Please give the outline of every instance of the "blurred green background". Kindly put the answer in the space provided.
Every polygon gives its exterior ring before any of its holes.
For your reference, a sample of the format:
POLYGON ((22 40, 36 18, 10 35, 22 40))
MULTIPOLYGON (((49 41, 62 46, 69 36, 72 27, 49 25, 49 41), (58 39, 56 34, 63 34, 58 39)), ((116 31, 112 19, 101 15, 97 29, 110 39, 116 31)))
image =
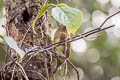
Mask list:
MULTIPOLYGON (((82 39, 74 42, 72 42, 72 51, 70 60, 71 60, 73 64, 77 67, 80 73, 80 76, 81 80, 120 80, 120 40, 120 26, 117 25, 117 27, 92 35, 87 38, 82 39)), ((82 33, 100 26, 107 17, 116 12, 120 10, 119 8, 120 6, 120 0, 71 0, 70 6, 80 9, 83 14, 83 23, 80 28, 76 33, 77 34, 82 33)), ((119 19, 118 24, 120 24, 120 16, 119 14, 115 17, 114 17, 108 21, 106 23, 103 27, 106 27, 110 25, 115 24, 116 21, 114 20, 119 19)), ((4 18, 5 17, 4 14, 3 5, 4 5, 2 0, 0 0, 0 20, 4 18)), ((4 58, 3 55, 3 51, 4 50, 0 49, 0 63, 2 62, 4 58)), ((76 80, 76 76, 74 71, 71 71, 72 76, 71 79, 65 79, 68 80, 76 80)), ((67 3, 68 0, 57 0, 61 3, 67 3)), ((50 3, 56 3, 56 0, 50 0, 50 3)), ((0 44, 0 46, 4 46, 2 45, 0 44)))

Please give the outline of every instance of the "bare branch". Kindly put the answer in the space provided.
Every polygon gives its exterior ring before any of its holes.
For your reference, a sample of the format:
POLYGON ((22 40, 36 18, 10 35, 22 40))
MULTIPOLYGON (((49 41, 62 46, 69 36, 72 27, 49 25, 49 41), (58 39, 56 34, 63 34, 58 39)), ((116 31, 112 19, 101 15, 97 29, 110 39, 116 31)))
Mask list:
POLYGON ((33 70, 26 70, 30 72, 36 73, 40 76, 45 80, 49 80, 45 78, 42 74, 37 71, 33 70))
MULTIPOLYGON (((102 31, 115 26, 116 25, 112 25, 105 28, 101 29, 104 24, 111 18, 116 15, 120 13, 120 11, 117 12, 105 19, 105 20, 100 26, 100 27, 94 29, 89 31, 82 34, 80 34, 71 38, 67 38, 69 39, 65 40, 52 44, 51 44, 47 46, 42 48, 43 49, 39 48, 39 47, 32 50, 27 53, 28 54, 29 53, 37 50, 40 49, 40 50, 36 52, 38 53, 34 54, 35 55, 39 53, 40 52, 41 52, 54 48, 63 44, 65 44, 66 41, 68 42, 72 42, 78 40, 79 39, 83 39, 81 38, 87 37, 98 32, 102 31)), ((53 17, 53 19, 54 19, 54 18, 53 17)))
POLYGON ((67 61, 74 69, 76 71, 78 80, 80 80, 80 75, 77 69, 71 62, 72 61, 67 60, 67 61))
POLYGON ((117 12, 110 16, 106 19, 105 20, 100 26, 99 28, 100 28, 111 18, 116 15, 120 13, 120 11, 117 12))
POLYGON ((74 37, 70 38, 66 39, 68 40, 64 40, 53 44, 47 45, 49 46, 44 47, 41 49, 39 49, 39 46, 37 50, 35 47, 35 49, 28 52, 27 54, 31 52, 37 51, 37 53, 33 54, 30 55, 36 55, 41 52, 52 49, 58 46, 65 44, 66 41, 69 42, 71 42, 84 38, 96 33, 103 31, 110 28, 114 27, 116 25, 112 25, 101 29, 99 28, 94 29, 89 31, 82 34, 80 34, 74 37))

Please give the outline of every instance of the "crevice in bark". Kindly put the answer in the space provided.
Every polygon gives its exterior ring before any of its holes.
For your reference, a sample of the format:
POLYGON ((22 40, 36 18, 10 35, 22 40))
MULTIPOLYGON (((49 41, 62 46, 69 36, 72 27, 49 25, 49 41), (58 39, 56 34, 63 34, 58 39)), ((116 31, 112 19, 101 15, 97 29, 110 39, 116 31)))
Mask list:
POLYGON ((23 13, 23 17, 24 23, 28 22, 29 21, 31 17, 27 10, 27 8, 23 13))

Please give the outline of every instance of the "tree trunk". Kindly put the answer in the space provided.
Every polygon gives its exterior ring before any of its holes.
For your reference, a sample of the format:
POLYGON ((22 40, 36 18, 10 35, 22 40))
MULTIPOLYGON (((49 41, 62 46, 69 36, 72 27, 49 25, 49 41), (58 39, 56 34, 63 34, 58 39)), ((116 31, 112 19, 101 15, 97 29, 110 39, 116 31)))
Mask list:
MULTIPOLYGON (((39 19, 37 21, 34 27, 35 27, 35 32, 33 32, 33 29, 29 29, 33 21, 37 15, 38 14, 38 10, 41 9, 42 6, 48 3, 48 0, 5 0, 6 15, 8 34, 10 36, 12 36, 17 43, 19 47, 23 49, 26 53, 26 56, 25 56, 23 61, 20 63, 22 66, 27 75, 27 76, 25 76, 22 74, 23 70, 19 75, 16 70, 18 70, 19 73, 21 71, 17 69, 21 68, 15 64, 13 60, 13 64, 9 64, 11 65, 7 66, 6 71, 9 71, 10 75, 14 74, 12 72, 13 69, 15 72, 13 78, 13 80, 19 80, 21 77, 21 75, 23 79, 26 79, 28 76, 29 80, 54 80, 53 78, 55 73, 53 73, 56 67, 57 63, 57 59, 55 53, 51 53, 56 51, 53 49, 41 52, 37 52, 37 51, 50 44, 52 44, 51 38, 50 35, 50 31, 51 25, 48 20, 47 16, 47 12, 39 19), (33 52, 29 50, 36 49, 38 50, 33 51, 35 52, 33 52), (38 53, 37 55, 32 55, 35 54, 38 53)), ((18 56, 16 52, 12 50, 11 49, 10 53, 13 59, 16 60, 17 60, 18 56)), ((5 78, 10 80, 12 76, 9 76, 5 78)))

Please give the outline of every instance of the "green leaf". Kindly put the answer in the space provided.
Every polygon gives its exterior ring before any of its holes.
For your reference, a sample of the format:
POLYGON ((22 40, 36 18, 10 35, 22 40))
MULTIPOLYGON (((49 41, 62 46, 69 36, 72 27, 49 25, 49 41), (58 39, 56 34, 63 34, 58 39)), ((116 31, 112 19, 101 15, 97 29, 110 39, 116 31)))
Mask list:
POLYGON ((32 28, 34 32, 35 33, 36 33, 34 29, 35 24, 38 19, 45 14, 45 12, 51 7, 56 5, 53 4, 48 4, 44 6, 39 10, 37 15, 32 24, 32 28))
POLYGON ((58 7, 67 7, 69 5, 62 3, 61 3, 56 6, 58 7))
POLYGON ((56 7, 52 9, 52 15, 55 20, 62 24, 66 26, 68 31, 69 32, 73 34, 75 34, 75 33, 78 29, 80 26, 82 22, 82 14, 80 10, 74 8, 68 7, 56 7))
POLYGON ((17 46, 17 44, 13 38, 9 36, 5 36, 4 38, 5 42, 9 45, 9 47, 15 50, 20 56, 20 58, 23 58, 25 54, 25 52, 17 46))
POLYGON ((1 39, 5 39, 4 38, 1 34, 0 37, 1 39))

